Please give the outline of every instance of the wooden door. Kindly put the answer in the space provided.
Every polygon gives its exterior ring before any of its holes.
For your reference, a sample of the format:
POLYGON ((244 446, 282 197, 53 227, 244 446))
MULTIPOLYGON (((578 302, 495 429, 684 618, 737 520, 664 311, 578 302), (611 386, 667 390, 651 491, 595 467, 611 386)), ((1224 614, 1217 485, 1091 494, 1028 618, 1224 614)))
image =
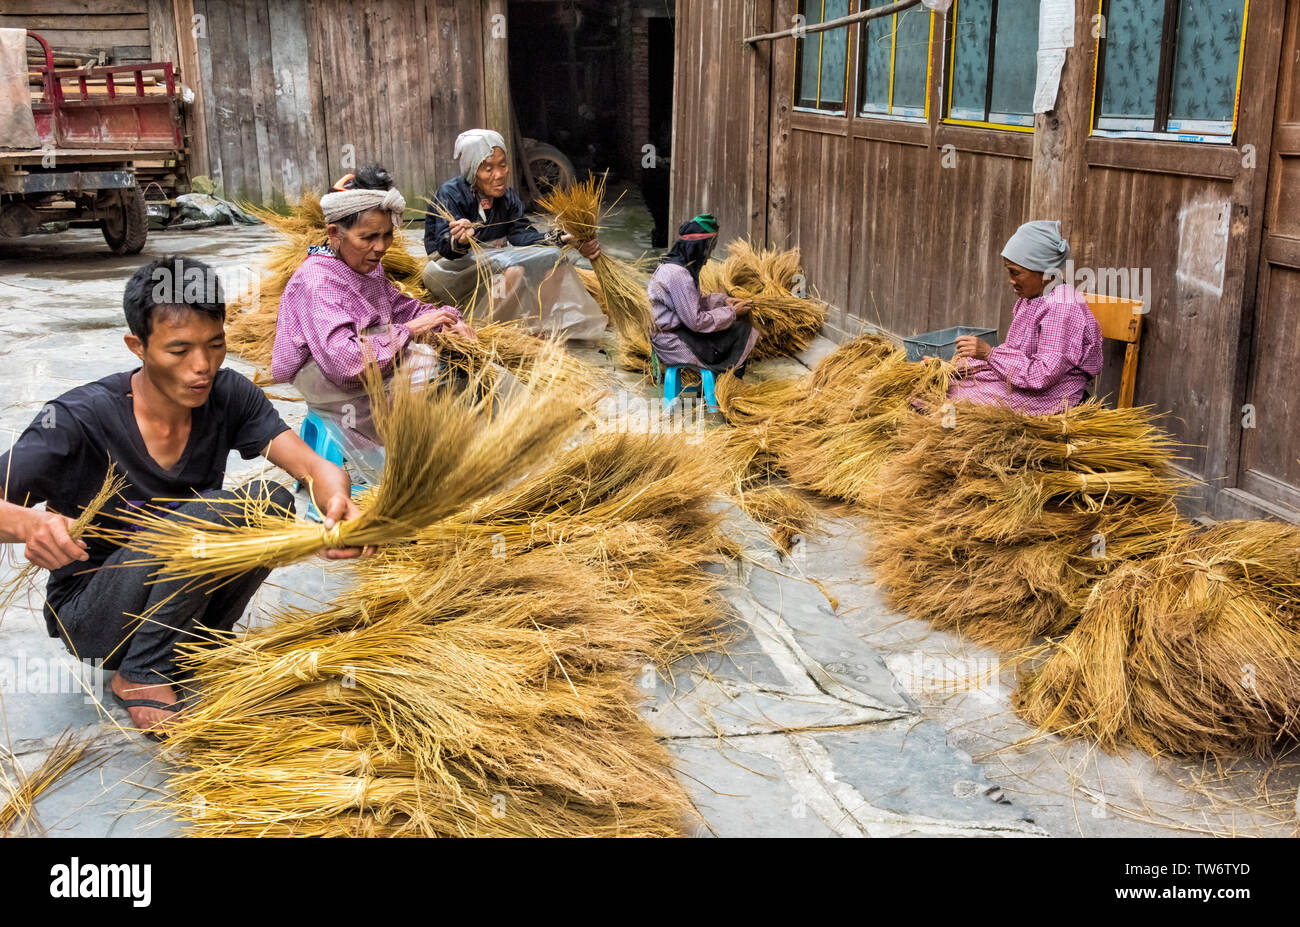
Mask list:
POLYGON ((1269 158, 1269 176, 1259 278, 1247 409, 1243 411, 1243 434, 1239 488, 1300 517, 1300 383, 1297 379, 1297 360, 1300 356, 1300 4, 1289 3, 1284 31, 1273 142, 1269 158))

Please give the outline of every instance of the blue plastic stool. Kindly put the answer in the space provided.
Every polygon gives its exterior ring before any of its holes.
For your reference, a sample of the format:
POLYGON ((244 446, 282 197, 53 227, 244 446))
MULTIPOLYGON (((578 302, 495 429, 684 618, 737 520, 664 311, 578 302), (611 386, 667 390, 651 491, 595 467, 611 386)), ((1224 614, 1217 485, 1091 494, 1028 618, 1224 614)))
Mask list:
MULTIPOLYGON (((681 388, 680 383, 680 370, 685 369, 697 369, 692 367, 666 366, 664 372, 663 408, 665 412, 669 411, 679 396, 684 394, 697 395, 695 387, 681 388)), ((718 407, 715 394, 715 382, 714 373, 708 369, 699 369, 703 394, 707 412, 718 412, 718 407)))
MULTIPOLYGON (((342 431, 339 426, 331 420, 324 418, 309 410, 300 429, 300 438, 318 455, 336 466, 343 467, 345 460, 342 431)), ((316 522, 323 522, 323 517, 313 502, 309 500, 306 514, 309 519, 316 522)), ((354 498, 358 495, 359 486, 353 485, 350 490, 354 498)), ((300 480, 298 490, 305 488, 300 480)))
POLYGON ((324 418, 309 410, 300 430, 300 437, 314 452, 328 461, 340 467, 344 464, 343 439, 342 431, 336 423, 324 418))

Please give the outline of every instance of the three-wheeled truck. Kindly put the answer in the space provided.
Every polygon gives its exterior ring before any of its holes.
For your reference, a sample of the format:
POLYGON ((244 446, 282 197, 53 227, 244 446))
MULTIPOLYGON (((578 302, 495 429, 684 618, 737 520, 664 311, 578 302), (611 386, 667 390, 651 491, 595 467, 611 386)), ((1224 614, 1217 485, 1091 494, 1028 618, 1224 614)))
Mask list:
POLYGON ((41 80, 41 95, 30 103, 40 147, 19 149, 0 137, 0 238, 34 234, 45 223, 63 221, 76 225, 98 225, 113 253, 135 254, 144 247, 148 231, 147 203, 135 177, 135 161, 179 157, 184 143, 173 63, 167 62, 56 70, 51 47, 43 37, 28 29, 27 37, 41 46, 45 63, 36 70, 41 80))

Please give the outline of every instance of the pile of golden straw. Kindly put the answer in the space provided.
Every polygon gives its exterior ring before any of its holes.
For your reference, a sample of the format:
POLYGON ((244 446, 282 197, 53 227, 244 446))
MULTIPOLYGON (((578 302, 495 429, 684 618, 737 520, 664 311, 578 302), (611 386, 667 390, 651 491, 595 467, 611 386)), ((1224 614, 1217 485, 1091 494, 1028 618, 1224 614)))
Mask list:
POLYGON ((755 361, 793 355, 807 347, 819 333, 826 318, 826 305, 819 300, 808 295, 810 288, 802 274, 800 253, 797 248, 783 251, 768 249, 756 250, 747 240, 735 240, 728 245, 728 257, 723 262, 711 261, 700 272, 700 291, 705 294, 717 292, 754 302, 750 318, 760 335, 752 356, 755 361))
POLYGON ((678 436, 606 435, 568 451, 549 467, 358 565, 359 584, 328 610, 283 614, 273 626, 220 645, 195 647, 188 661, 204 699, 175 729, 167 750, 183 768, 173 779, 174 809, 198 835, 563 836, 668 835, 680 834, 689 800, 669 770, 670 757, 637 712, 649 666, 709 647, 723 615, 717 577, 699 568, 719 554, 718 516, 709 505, 725 479, 707 445, 692 446, 678 436))
POLYGON ((1109 410, 1091 401, 1059 415, 1028 416, 1003 407, 962 403, 908 421, 897 434, 898 450, 880 470, 867 506, 877 532, 870 560, 892 600, 913 615, 995 647, 1014 649, 1029 646, 1045 635, 1063 634, 1076 622, 1092 582, 1119 563, 1157 551, 1185 528, 1174 505, 1178 483, 1171 469, 1173 442, 1144 409, 1109 410))
POLYGON ((1091 738, 1110 751, 1128 742, 1150 753, 1267 755, 1290 746, 1300 735, 1300 527, 1267 521, 1225 522, 1202 532, 1185 532, 1158 554, 1121 566, 1091 590, 1080 621, 1036 672, 1022 678, 1013 700, 1018 712, 1043 730, 1091 738))

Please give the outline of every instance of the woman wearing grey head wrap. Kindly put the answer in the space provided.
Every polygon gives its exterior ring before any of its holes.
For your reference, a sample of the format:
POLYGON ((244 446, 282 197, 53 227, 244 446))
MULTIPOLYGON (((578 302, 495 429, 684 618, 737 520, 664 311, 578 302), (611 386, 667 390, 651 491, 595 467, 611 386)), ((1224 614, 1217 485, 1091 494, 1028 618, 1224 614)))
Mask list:
MULTIPOLYGON (((508 186, 509 160, 505 141, 499 133, 485 129, 471 129, 458 136, 453 151, 462 173, 441 186, 435 198, 442 208, 429 212, 425 226, 425 249, 430 259, 422 278, 433 297, 463 306, 474 300, 477 307, 490 306, 487 319, 482 309, 477 310, 481 320, 528 319, 534 330, 574 340, 598 340, 605 328, 605 317, 558 247, 565 237, 538 232, 525 217, 523 204, 516 192, 508 186), (491 292, 475 294, 480 282, 479 262, 488 262, 494 283, 491 292), (471 247, 471 239, 483 247, 471 247)), ((599 255, 599 242, 591 241, 578 250, 589 259, 599 255)))
POLYGON ((1084 300, 1071 284, 1062 282, 1062 270, 1071 256, 1068 242, 1061 237, 1059 221, 1038 220, 1022 224, 1003 249, 1002 256, 1010 285, 1017 297, 1010 328, 1002 344, 995 347, 971 335, 956 339, 957 376, 948 394, 951 399, 984 404, 1002 404, 1028 414, 1044 414, 1061 411, 1081 401, 1089 383, 1102 367, 1102 339, 1099 325, 1084 300))

